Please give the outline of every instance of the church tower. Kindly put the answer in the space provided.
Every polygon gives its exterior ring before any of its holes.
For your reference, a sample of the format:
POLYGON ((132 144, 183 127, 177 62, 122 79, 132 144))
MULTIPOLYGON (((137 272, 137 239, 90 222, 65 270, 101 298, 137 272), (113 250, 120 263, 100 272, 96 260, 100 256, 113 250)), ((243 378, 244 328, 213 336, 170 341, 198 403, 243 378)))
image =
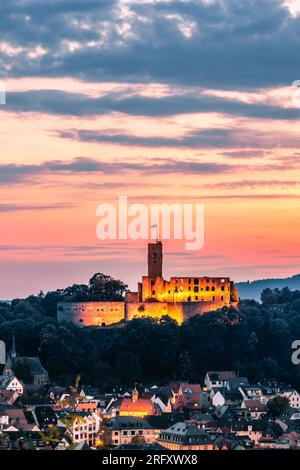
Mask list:
POLYGON ((148 277, 153 279, 157 277, 162 277, 162 264, 163 260, 162 245, 161 241, 156 241, 156 243, 149 243, 148 246, 148 277))
POLYGON ((132 401, 133 403, 137 402, 139 398, 139 394, 137 389, 137 385, 136 383, 133 391, 132 394, 132 401))

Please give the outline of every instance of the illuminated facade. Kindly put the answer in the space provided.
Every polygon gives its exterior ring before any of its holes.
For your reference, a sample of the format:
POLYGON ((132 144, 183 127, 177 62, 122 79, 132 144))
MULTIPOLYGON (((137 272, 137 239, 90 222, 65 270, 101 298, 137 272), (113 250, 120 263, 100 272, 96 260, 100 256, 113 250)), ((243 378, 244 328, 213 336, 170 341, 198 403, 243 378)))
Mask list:
POLYGON ((140 398, 137 389, 135 388, 132 393, 132 398, 123 398, 119 411, 119 416, 132 416, 138 418, 143 418, 146 416, 155 415, 155 407, 151 399, 145 398, 140 398))
POLYGON ((180 324, 184 321, 194 316, 199 315, 225 307, 233 306, 237 307, 238 301, 238 292, 232 281, 227 277, 172 277, 168 280, 164 279, 162 274, 163 260, 162 242, 148 243, 148 275, 142 277, 142 282, 138 284, 138 292, 127 292, 124 302, 97 302, 69 303, 63 302, 58 304, 58 321, 69 321, 82 326, 104 326, 132 320, 133 318, 150 317, 159 319, 167 315, 175 320, 180 324))

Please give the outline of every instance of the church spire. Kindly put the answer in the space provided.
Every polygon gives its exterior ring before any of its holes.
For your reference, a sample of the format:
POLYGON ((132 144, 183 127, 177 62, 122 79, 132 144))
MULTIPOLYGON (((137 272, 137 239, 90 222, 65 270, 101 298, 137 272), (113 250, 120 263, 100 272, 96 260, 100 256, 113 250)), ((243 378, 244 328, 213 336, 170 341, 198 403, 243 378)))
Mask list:
POLYGON ((13 335, 12 344, 11 350, 11 354, 10 354, 12 359, 15 360, 17 355, 16 352, 15 336, 16 335, 13 335))

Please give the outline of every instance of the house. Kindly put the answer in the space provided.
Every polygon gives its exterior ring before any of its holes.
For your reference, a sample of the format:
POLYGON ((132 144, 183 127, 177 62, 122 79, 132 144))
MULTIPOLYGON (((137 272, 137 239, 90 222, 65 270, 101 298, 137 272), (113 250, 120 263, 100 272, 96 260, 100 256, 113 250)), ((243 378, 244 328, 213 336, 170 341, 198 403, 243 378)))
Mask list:
POLYGON ((33 390, 37 390, 48 383, 49 383, 49 379, 48 372, 44 369, 38 356, 34 357, 22 357, 17 354, 16 350, 15 337, 13 336, 12 346, 11 351, 7 354, 7 358, 3 373, 4 374, 12 374, 15 367, 21 365, 27 367, 29 371, 32 378, 32 383, 25 385, 29 388, 32 388, 33 390))
POLYGON ((239 389, 241 387, 245 387, 249 386, 249 382, 247 378, 245 377, 234 377, 236 378, 232 378, 227 381, 226 388, 231 391, 235 391, 239 389))
POLYGON ((207 406, 209 403, 209 397, 207 392, 202 391, 200 384, 188 384, 184 383, 179 386, 178 394, 175 400, 173 405, 175 410, 185 407, 187 408, 196 409, 207 406))
POLYGON ((75 445, 81 442, 85 442, 91 446, 95 447, 100 426, 100 419, 96 413, 90 412, 72 412, 69 416, 68 420, 68 416, 61 422, 65 422, 67 430, 66 431, 67 435, 69 435, 74 445, 75 445))
POLYGON ((263 415, 267 414, 267 409, 265 405, 258 400, 254 400, 244 399, 241 405, 242 410, 243 409, 247 409, 249 412, 252 419, 260 419, 263 415))
POLYGON ((119 416, 129 416, 143 418, 147 416, 156 414, 157 409, 154 404, 150 398, 139 398, 139 394, 135 386, 131 398, 123 398, 119 410, 119 416))
POLYGON ((244 399, 253 399, 260 400, 261 402, 261 398, 263 394, 262 387, 258 385, 251 385, 249 386, 241 386, 239 389, 244 399))
POLYGON ((214 450, 214 445, 209 435, 204 431, 200 430, 194 425, 183 422, 178 422, 165 430, 161 432, 157 440, 160 445, 170 450, 214 450))
POLYGON ((233 371, 210 371, 206 373, 204 383, 205 381, 205 385, 209 391, 213 388, 220 388, 227 387, 227 384, 230 379, 234 379, 237 377, 235 372, 233 371))
POLYGON ((153 393, 151 399, 154 404, 158 406, 161 411, 161 413, 171 413, 172 409, 172 401, 174 401, 175 397, 174 393, 171 387, 166 386, 164 387, 156 387, 152 389, 151 388, 151 393, 153 393))
POLYGON ((19 394, 17 390, 0 390, 0 405, 12 405, 16 402, 20 395, 19 394))
POLYGON ((14 372, 8 370, 4 373, 5 374, 0 376, 0 393, 5 391, 8 392, 10 391, 17 392, 19 396, 23 394, 24 390, 23 384, 21 382, 13 373, 14 372))
POLYGON ((299 433, 293 431, 293 432, 288 433, 283 435, 278 438, 274 445, 275 449, 283 449, 300 448, 300 434, 297 434, 299 433))
POLYGON ((284 396, 289 399, 290 407, 292 408, 296 408, 300 409, 300 395, 297 390, 291 390, 287 391, 283 391, 280 393, 283 397, 284 396))
POLYGON ((221 388, 213 388, 212 387, 210 396, 212 405, 215 407, 220 407, 226 404, 226 399, 225 390, 227 390, 223 387, 221 388))
POLYGON ((210 396, 211 404, 215 407, 221 407, 226 404, 233 404, 237 405, 241 404, 243 398, 239 390, 239 389, 230 390, 226 387, 221 387, 223 388, 215 388, 211 389, 210 396))
POLYGON ((155 441, 156 435, 155 431, 146 419, 140 418, 139 417, 125 416, 123 417, 119 416, 109 420, 106 425, 105 439, 109 445, 117 446, 131 444, 134 442, 143 442, 149 444, 153 443, 155 441))
POLYGON ((285 433, 289 428, 293 428, 296 424, 300 426, 300 409, 292 408, 290 407, 282 413, 276 420, 276 422, 281 428, 285 433))
POLYGON ((0 428, 2 431, 7 433, 21 431, 26 431, 39 432, 40 430, 36 423, 34 421, 31 416, 26 415, 22 408, 12 407, 8 407, 0 410, 0 428))

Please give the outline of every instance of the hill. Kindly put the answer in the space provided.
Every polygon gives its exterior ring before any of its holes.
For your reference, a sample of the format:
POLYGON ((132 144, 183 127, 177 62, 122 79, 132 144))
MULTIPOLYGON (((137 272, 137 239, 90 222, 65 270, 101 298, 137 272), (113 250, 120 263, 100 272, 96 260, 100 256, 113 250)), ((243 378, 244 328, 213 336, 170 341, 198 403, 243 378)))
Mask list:
POLYGON ((300 290, 300 273, 291 277, 285 278, 266 279, 236 283, 239 293, 241 299, 254 299, 259 301, 261 293, 265 288, 275 289, 276 288, 281 289, 287 287, 291 290, 300 290))

